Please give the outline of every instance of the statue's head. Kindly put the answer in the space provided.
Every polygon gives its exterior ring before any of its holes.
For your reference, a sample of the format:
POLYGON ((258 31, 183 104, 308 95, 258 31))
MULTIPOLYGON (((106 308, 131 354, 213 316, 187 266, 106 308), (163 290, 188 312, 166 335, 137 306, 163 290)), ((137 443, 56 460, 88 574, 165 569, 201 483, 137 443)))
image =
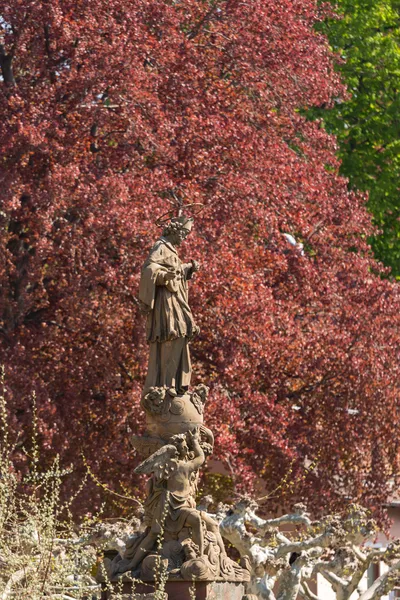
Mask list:
POLYGON ((194 222, 193 218, 184 216, 182 216, 172 218, 164 228, 163 233, 163 237, 167 238, 173 245, 180 246, 181 244, 186 238, 190 233, 193 227, 194 222))
POLYGON ((170 439, 170 443, 174 445, 176 448, 180 459, 184 459, 187 457, 189 450, 187 443, 186 436, 185 434, 176 434, 170 439))
POLYGON ((193 541, 193 540, 188 538, 182 542, 182 545, 185 558, 186 561, 195 559, 198 557, 199 553, 199 547, 193 541))

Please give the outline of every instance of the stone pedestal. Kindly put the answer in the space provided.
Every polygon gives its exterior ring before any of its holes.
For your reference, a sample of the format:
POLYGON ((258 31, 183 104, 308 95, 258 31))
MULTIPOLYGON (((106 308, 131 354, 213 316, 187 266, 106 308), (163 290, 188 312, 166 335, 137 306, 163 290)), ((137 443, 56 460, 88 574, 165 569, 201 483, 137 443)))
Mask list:
POLYGON ((173 435, 186 433, 196 427, 201 427, 203 423, 203 406, 199 400, 197 404, 198 408, 195 406, 196 396, 193 401, 193 394, 186 394, 171 398, 167 394, 164 402, 164 408, 163 412, 157 413, 151 412, 151 402, 143 403, 146 413, 147 434, 151 436, 157 436, 168 442, 173 435))
MULTIPOLYGON (((171 600, 193 600, 190 591, 195 589, 196 593, 195 600, 242 600, 245 593, 244 584, 237 582, 213 581, 209 582, 205 581, 200 581, 192 583, 187 581, 168 581, 165 588, 166 599, 171 600)), ((124 600, 131 600, 131 598, 139 598, 145 600, 152 600, 155 589, 154 585, 150 583, 145 583, 135 584, 134 595, 132 591, 132 584, 127 582, 123 584, 123 595, 124 600)), ((102 593, 102 600, 112 600, 113 596, 112 592, 104 590, 102 593)))

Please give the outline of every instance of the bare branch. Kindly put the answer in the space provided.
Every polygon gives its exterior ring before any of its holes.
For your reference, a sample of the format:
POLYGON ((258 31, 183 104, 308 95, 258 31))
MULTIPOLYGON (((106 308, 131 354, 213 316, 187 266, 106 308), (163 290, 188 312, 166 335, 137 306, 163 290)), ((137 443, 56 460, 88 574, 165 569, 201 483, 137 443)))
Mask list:
MULTIPOLYGON (((310 538, 302 541, 290 542, 284 542, 282 546, 278 548, 277 553, 277 557, 280 558, 287 554, 295 552, 298 553, 314 548, 321 547, 323 548, 328 546, 329 542, 333 541, 332 540, 332 536, 328 533, 324 532, 323 533, 313 538, 310 538)), ((279 534, 280 541, 283 541, 281 534, 279 534)))
POLYGON ((52 65, 53 60, 51 47, 50 34, 50 27, 47 23, 46 25, 45 23, 44 28, 45 49, 48 58, 50 74, 50 79, 51 83, 55 83, 57 79, 56 74, 54 69, 54 65, 52 65))
POLYGON ((278 581, 278 590, 276 596, 276 600, 295 600, 297 599, 302 576, 302 570, 307 561, 307 557, 305 555, 297 557, 291 564, 290 567, 283 571, 278 581))
POLYGON ((306 525, 308 528, 311 524, 311 521, 308 516, 306 512, 299 512, 297 513, 284 515, 278 518, 266 520, 264 522, 265 526, 276 527, 284 525, 306 525))
POLYGON ((378 578, 368 590, 361 594, 358 600, 379 600, 382 596, 382 595, 386 594, 397 585, 399 580, 399 575, 395 573, 400 570, 400 561, 398 561, 385 573, 378 578))
POLYGON ((366 562, 367 560, 368 555, 362 552, 360 548, 354 545, 352 547, 354 553, 359 561, 362 563, 366 562))
POLYGON ((13 57, 12 54, 7 54, 3 45, 0 44, 0 67, 3 79, 5 84, 14 86, 16 83, 13 73, 12 64, 13 57))
POLYGON ((313 593, 310 589, 308 585, 304 580, 301 584, 299 592, 304 597, 308 600, 322 600, 322 599, 313 593))
POLYGON ((334 588, 334 589, 341 588, 346 588, 348 584, 348 582, 344 579, 332 572, 327 569, 320 569, 319 572, 334 588))
POLYGON ((370 564, 375 561, 379 561, 384 553, 381 549, 377 550, 373 550, 368 554, 363 553, 357 546, 353 545, 352 548, 353 551, 360 564, 353 574, 348 584, 347 589, 348 598, 356 591, 362 579, 370 564))
MULTIPOLYGON (((26 578, 27 572, 26 567, 15 572, 10 578, 7 583, 1 596, 0 600, 8 600, 9 596, 13 594, 12 590, 15 585, 22 582, 26 578)), ((33 570, 33 567, 31 567, 27 570, 33 570)))

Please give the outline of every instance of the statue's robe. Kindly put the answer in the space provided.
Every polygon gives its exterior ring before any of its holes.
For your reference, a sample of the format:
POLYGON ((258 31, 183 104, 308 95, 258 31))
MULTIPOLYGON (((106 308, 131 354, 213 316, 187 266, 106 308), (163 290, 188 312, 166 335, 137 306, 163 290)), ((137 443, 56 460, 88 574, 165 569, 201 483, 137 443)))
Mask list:
POLYGON ((158 534, 163 530, 171 533, 178 534, 184 527, 189 515, 197 513, 196 504, 192 492, 185 494, 174 493, 167 490, 166 481, 152 478, 149 485, 149 494, 144 505, 144 524, 150 527, 152 532, 158 534))
POLYGON ((197 331, 193 316, 188 303, 188 291, 187 280, 191 278, 193 270, 192 264, 183 264, 180 260, 174 246, 168 242, 165 238, 161 237, 152 248, 142 270, 139 291, 139 299, 148 315, 146 328, 147 338, 150 345, 148 372, 145 384, 145 391, 154 386, 159 387, 174 388, 179 394, 190 386, 191 373, 191 366, 188 342, 197 331), (169 281, 165 279, 165 274, 172 271, 176 274, 174 279, 169 281))

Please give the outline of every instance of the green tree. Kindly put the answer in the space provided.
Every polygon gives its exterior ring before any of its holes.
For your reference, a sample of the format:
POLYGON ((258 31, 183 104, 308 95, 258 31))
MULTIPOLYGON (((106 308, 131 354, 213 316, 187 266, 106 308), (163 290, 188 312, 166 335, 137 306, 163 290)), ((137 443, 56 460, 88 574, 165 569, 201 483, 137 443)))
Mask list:
POLYGON ((321 25, 322 32, 328 35, 331 46, 340 58, 339 68, 348 87, 349 95, 346 99, 337 99, 332 108, 313 111, 313 115, 323 118, 326 129, 337 136, 340 145, 339 154, 342 161, 341 173, 349 179, 349 187, 369 192, 369 207, 374 216, 375 223, 380 231, 373 239, 372 243, 376 257, 392 268, 393 275, 400 279, 400 2, 393 0, 337 0, 337 10, 341 18, 328 20, 321 25))

